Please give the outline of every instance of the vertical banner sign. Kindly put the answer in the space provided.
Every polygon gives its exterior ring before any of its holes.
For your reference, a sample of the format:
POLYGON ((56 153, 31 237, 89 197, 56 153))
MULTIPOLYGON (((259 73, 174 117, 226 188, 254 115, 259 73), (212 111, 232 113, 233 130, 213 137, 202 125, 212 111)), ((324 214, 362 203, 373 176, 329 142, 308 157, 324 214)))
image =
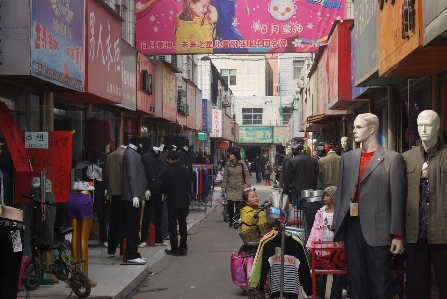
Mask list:
POLYGON ((211 137, 216 137, 214 138, 223 137, 222 126, 222 110, 213 109, 212 112, 212 124, 213 128, 212 129, 212 133, 211 137))
POLYGON ((14 122, 10 115, 10 111, 4 102, 0 101, 0 129, 2 132, 7 144, 13 163, 17 172, 30 172, 31 170, 28 156, 24 141, 21 136, 20 132, 14 122))
POLYGON ((87 27, 86 31, 88 60, 88 77, 87 90, 88 92, 110 100, 116 103, 122 103, 121 63, 121 52, 122 38, 121 21, 115 16, 108 12, 98 0, 87 0, 87 27))
POLYGON ((31 52, 32 61, 31 74, 44 80, 78 91, 84 91, 85 63, 84 59, 85 55, 85 0, 67 0, 63 1, 59 0, 33 0, 32 5, 31 52))
MULTIPOLYGON (((56 202, 67 202, 71 188, 71 174, 72 152, 72 132, 68 131, 52 131, 47 133, 49 137, 47 149, 37 148, 32 148, 28 149, 28 153, 32 167, 32 171, 25 173, 16 173, 16 181, 21 182, 20 184, 15 184, 15 201, 22 201, 26 200, 19 195, 24 194, 28 194, 31 182, 33 177, 40 177, 40 172, 45 169, 47 179, 51 180, 52 184, 52 189, 56 202)), ((35 132, 38 134, 42 132, 35 132)))
POLYGON ((328 36, 335 20, 346 19, 346 0, 214 0, 200 1, 166 0, 138 0, 136 4, 136 29, 137 49, 144 54, 196 54, 201 53, 216 54, 284 52, 304 52, 315 51, 319 46, 327 43, 328 36))
POLYGON ((131 46, 126 43, 122 43, 122 57, 121 66, 122 88, 122 103, 121 105, 132 110, 136 110, 136 95, 137 91, 136 80, 137 53, 137 51, 131 46))
POLYGON ((210 128, 208 126, 208 100, 206 99, 202 99, 202 126, 201 130, 204 132, 208 132, 210 128))

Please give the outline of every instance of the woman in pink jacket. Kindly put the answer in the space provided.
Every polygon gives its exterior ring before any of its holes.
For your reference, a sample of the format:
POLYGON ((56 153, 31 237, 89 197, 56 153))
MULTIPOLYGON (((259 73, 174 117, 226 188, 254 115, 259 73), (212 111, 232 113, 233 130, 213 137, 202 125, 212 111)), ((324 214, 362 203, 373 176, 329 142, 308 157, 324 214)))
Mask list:
MULTIPOLYGON (((334 233, 331 229, 335 205, 337 187, 333 186, 329 186, 324 189, 323 193, 325 206, 317 211, 311 232, 306 245, 307 250, 310 251, 313 246, 315 241, 333 241, 334 233)), ((342 299, 342 275, 333 275, 333 281, 331 291, 330 299, 342 299)), ((317 299, 324 299, 325 295, 327 278, 327 274, 316 275, 317 299)))

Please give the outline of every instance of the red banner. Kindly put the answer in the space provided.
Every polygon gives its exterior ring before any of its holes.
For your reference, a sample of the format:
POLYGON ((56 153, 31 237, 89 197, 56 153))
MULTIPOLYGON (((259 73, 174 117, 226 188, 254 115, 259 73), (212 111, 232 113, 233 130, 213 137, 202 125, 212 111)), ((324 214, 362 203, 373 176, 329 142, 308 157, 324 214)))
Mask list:
POLYGON ((10 112, 8 108, 5 103, 0 101, 0 130, 2 131, 8 147, 13 163, 17 172, 30 172, 31 170, 26 148, 25 147, 24 141, 21 136, 19 131, 10 115, 10 112))
POLYGON ((20 194, 28 194, 30 189, 31 182, 33 177, 40 177, 40 171, 46 170, 46 176, 52 183, 52 188, 56 202, 67 202, 71 189, 71 175, 70 175, 72 159, 72 133, 67 131, 55 131, 53 132, 49 132, 49 149, 28 149, 29 159, 30 159, 33 170, 32 172, 24 173, 16 173, 16 182, 15 187, 16 201, 26 201, 26 199, 22 198, 20 194))
POLYGON ((228 149, 229 147, 229 141, 217 141, 216 144, 216 149, 228 149))

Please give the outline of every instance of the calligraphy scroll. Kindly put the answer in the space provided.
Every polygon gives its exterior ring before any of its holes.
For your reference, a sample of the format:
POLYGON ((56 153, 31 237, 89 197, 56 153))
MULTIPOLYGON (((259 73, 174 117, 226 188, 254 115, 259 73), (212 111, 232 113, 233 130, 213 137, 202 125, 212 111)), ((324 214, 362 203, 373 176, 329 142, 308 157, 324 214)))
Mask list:
POLYGON ((24 201, 20 194, 28 194, 30 188, 30 184, 33 177, 40 177, 40 171, 46 170, 46 176, 52 183, 52 188, 56 202, 67 202, 71 189, 71 175, 70 177, 72 158, 72 133, 67 131, 56 131, 52 132, 49 132, 49 149, 40 149, 34 148, 28 150, 29 159, 32 165, 33 171, 28 173, 16 173, 16 182, 15 187, 16 201, 24 201))
POLYGON ((24 141, 19 130, 11 117, 10 112, 8 108, 5 103, 0 101, 0 130, 2 131, 8 147, 13 163, 17 172, 30 172, 31 170, 26 148, 25 147, 24 141))

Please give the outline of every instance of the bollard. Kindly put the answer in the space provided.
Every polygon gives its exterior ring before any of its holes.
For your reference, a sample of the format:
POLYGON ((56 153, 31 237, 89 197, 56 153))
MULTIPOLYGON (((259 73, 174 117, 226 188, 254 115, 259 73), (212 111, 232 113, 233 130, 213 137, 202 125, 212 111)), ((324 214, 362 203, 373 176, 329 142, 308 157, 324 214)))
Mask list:
POLYGON ((148 242, 148 246, 152 246, 151 247, 155 246, 155 234, 156 226, 152 223, 151 222, 149 227, 148 242))

